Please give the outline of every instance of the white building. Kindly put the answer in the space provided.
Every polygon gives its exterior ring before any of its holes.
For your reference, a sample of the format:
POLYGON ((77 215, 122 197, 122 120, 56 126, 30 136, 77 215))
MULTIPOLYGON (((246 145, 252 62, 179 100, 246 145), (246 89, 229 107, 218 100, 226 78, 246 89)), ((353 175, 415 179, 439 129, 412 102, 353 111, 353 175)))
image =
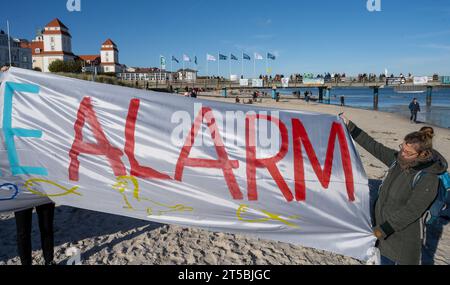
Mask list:
POLYGON ((83 62, 84 71, 89 71, 95 68, 98 72, 111 73, 118 73, 122 71, 122 66, 119 62, 119 51, 116 44, 111 40, 109 39, 102 44, 100 51, 100 55, 82 55, 78 56, 72 53, 72 37, 69 32, 69 30, 59 19, 55 19, 45 26, 44 30, 38 32, 36 38, 32 41, 30 45, 33 60, 33 68, 38 68, 45 72, 49 72, 49 66, 54 60, 68 61, 79 60, 83 62))
POLYGON ((101 51, 101 61, 102 71, 106 73, 120 73, 122 67, 119 62, 119 51, 116 44, 110 39, 108 39, 102 44, 101 51))
POLYGON ((42 34, 39 33, 31 45, 33 57, 33 68, 39 68, 44 72, 49 72, 49 65, 56 60, 67 61, 72 61, 76 58, 72 51, 72 44, 71 42, 72 38, 67 27, 58 19, 55 19, 47 24, 44 29, 42 34))
POLYGON ((197 73, 199 73, 195 70, 189 69, 181 69, 177 71, 177 75, 176 79, 183 81, 196 81, 197 79, 197 73))

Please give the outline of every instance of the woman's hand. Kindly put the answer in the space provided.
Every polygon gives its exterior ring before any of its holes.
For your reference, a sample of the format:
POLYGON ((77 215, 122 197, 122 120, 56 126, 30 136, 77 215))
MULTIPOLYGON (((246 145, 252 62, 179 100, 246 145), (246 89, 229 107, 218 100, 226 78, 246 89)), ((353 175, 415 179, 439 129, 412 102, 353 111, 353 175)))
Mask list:
POLYGON ((383 239, 383 232, 380 231, 382 230, 377 229, 375 230, 374 231, 374 236, 379 240, 383 239))
POLYGON ((348 126, 350 122, 350 121, 345 115, 345 113, 341 113, 340 115, 339 113, 339 116, 344 122, 346 126, 348 126))

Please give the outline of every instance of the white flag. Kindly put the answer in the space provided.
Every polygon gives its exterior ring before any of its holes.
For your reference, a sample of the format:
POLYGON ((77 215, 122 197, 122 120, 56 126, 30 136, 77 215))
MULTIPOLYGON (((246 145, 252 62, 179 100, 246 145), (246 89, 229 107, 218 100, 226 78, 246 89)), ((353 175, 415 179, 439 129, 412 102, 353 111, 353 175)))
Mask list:
POLYGON ((263 56, 257 53, 255 53, 254 56, 255 60, 263 60, 263 56))
POLYGON ((183 61, 187 62, 191 62, 191 58, 187 55, 184 54, 183 57, 183 61))
POLYGON ((209 54, 207 54, 207 61, 216 61, 216 57, 209 54))

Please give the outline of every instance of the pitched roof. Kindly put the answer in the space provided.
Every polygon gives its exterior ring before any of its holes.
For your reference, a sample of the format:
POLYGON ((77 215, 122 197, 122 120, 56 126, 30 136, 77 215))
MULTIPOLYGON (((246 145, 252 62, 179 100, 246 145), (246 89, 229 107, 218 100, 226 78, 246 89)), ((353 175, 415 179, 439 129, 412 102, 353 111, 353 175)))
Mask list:
POLYGON ((44 51, 44 42, 42 41, 34 41, 32 42, 30 47, 32 52, 32 55, 41 55, 44 51), (36 52, 36 50, 39 50, 39 52, 36 52))
POLYGON ((100 55, 79 55, 78 57, 83 60, 86 61, 94 61, 98 59, 100 59, 100 55))
POLYGON ((110 45, 117 46, 111 39, 107 39, 102 45, 110 45))
POLYGON ((55 19, 51 21, 51 22, 46 25, 46 27, 58 27, 66 29, 69 29, 57 18, 55 18, 55 19))

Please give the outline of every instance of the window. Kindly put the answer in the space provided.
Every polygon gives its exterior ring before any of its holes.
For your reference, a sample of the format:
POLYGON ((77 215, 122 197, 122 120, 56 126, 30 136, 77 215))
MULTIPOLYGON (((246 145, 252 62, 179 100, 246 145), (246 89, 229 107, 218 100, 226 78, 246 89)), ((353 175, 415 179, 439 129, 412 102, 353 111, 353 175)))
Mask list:
POLYGON ((40 49, 38 48, 36 48, 35 51, 36 54, 40 54, 40 49))

